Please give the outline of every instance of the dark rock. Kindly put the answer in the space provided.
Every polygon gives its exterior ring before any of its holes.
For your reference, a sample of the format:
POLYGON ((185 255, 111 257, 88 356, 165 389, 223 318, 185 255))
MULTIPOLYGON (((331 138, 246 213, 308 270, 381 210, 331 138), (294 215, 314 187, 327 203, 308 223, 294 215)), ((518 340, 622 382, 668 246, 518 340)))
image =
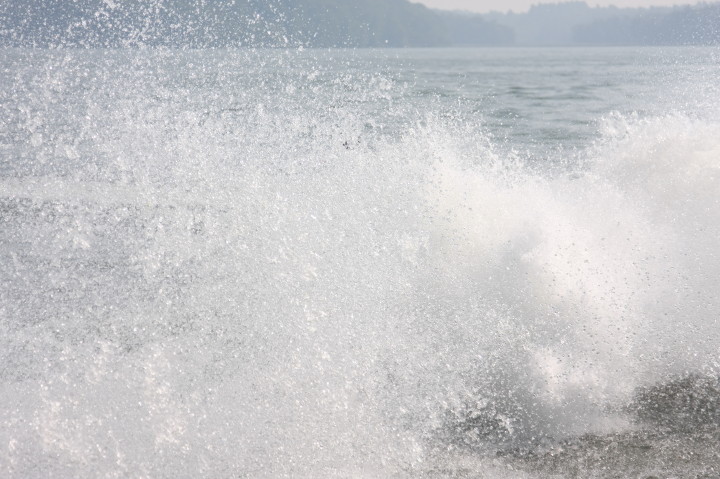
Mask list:
POLYGON ((631 406, 631 410, 639 422, 673 431, 684 432, 691 432, 701 429, 720 426, 720 382, 717 378, 692 374, 669 382, 640 389, 636 393, 631 406))

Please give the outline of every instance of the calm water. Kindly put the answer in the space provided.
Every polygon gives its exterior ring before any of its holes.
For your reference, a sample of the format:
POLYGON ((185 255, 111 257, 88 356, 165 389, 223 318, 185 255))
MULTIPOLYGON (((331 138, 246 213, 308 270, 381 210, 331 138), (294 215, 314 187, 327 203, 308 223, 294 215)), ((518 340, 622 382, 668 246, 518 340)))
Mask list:
POLYGON ((720 269, 720 51, 696 49, 283 50, 241 51, 0 51, 0 407, 0 475, 6 477, 717 477, 720 473, 720 385, 720 295, 717 280, 720 269))

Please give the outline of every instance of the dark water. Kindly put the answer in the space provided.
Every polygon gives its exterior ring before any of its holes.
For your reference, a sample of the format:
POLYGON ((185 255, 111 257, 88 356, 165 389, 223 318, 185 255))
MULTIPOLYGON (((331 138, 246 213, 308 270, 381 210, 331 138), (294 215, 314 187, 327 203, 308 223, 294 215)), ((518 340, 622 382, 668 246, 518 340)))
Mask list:
POLYGON ((11 477, 713 477, 719 476, 720 266, 720 57, 716 49, 305 50, 192 51, 150 50, 3 50, 0 54, 0 427, 0 476, 11 477))

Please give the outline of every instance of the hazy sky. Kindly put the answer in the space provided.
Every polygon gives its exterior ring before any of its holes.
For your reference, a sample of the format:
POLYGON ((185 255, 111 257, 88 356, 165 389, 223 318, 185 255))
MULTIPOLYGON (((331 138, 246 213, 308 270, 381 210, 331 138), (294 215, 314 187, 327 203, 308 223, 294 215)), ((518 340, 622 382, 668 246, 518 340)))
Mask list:
MULTIPOLYGON (((484 13, 492 10, 504 12, 510 10, 517 12, 526 11, 532 4, 543 3, 559 3, 564 0, 551 1, 537 0, 410 0, 415 2, 424 4, 429 7, 434 8, 453 10, 464 10, 480 12, 484 13)), ((602 5, 600 6, 615 5, 619 7, 637 7, 660 6, 668 6, 676 4, 685 4, 698 3, 697 0, 585 0, 591 6, 602 5)))

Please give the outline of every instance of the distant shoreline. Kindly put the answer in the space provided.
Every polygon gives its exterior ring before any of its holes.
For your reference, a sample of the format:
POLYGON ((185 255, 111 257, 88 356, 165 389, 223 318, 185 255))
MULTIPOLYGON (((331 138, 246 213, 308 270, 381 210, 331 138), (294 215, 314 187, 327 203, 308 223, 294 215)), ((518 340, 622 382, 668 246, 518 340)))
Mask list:
POLYGON ((217 48, 263 47, 268 48, 399 48, 509 46, 528 47, 553 46, 649 46, 720 45, 720 3, 703 3, 691 6, 639 8, 593 7, 584 2, 574 2, 534 5, 528 12, 475 14, 432 9, 404 0, 339 2, 327 4, 321 0, 278 0, 229 4, 211 4, 199 1, 159 0, 154 7, 140 2, 109 4, 100 0, 82 0, 69 4, 63 0, 27 0, 0 5, 0 46, 106 48, 132 47, 217 48))

